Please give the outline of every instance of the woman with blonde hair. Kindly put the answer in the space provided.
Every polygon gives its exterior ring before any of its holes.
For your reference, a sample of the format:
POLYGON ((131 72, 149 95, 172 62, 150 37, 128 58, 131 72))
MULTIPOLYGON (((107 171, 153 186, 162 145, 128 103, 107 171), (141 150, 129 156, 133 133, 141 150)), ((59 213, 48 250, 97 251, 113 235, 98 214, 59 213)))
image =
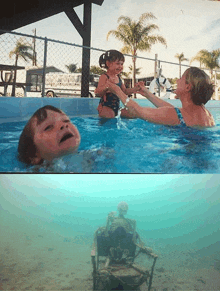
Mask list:
POLYGON ((134 101, 130 99, 121 91, 119 87, 108 81, 105 86, 111 91, 118 96, 127 109, 134 117, 146 120, 154 123, 174 126, 176 125, 180 125, 192 127, 211 127, 215 125, 214 119, 211 113, 204 106, 211 98, 214 92, 214 87, 208 75, 202 70, 196 67, 191 67, 186 70, 181 78, 177 82, 177 88, 175 91, 177 98, 182 102, 182 108, 177 108, 168 102, 159 98, 150 92, 143 84, 139 82, 139 86, 140 88, 139 93, 145 97, 158 108, 143 107, 134 101))

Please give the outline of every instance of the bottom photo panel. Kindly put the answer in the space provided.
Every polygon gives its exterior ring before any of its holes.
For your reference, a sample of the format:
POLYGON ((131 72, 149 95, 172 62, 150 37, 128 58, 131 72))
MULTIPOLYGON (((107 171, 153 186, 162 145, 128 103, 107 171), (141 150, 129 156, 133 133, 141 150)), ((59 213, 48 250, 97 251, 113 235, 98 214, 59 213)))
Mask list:
POLYGON ((6 174, 0 176, 0 290, 70 290, 81 291, 104 290, 136 290, 143 291, 192 290, 207 291, 220 290, 220 175, 145 175, 119 174, 103 175, 39 174, 6 174))

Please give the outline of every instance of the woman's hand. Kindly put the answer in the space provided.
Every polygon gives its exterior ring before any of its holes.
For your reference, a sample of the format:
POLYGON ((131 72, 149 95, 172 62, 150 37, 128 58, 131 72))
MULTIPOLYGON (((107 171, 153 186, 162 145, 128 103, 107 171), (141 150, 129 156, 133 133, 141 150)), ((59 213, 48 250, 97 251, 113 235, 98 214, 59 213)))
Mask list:
POLYGON ((147 97, 147 93, 149 92, 147 88, 145 86, 144 82, 142 81, 138 82, 137 84, 139 88, 140 89, 136 92, 138 93, 145 97, 147 97))
POLYGON ((142 81, 138 81, 140 82, 135 83, 134 87, 131 89, 133 89, 133 93, 139 93, 139 95, 141 90, 143 90, 141 89, 145 87, 145 83, 142 81))
POLYGON ((145 87, 145 85, 144 81, 140 81, 136 83, 135 86, 136 88, 140 90, 142 87, 145 87))

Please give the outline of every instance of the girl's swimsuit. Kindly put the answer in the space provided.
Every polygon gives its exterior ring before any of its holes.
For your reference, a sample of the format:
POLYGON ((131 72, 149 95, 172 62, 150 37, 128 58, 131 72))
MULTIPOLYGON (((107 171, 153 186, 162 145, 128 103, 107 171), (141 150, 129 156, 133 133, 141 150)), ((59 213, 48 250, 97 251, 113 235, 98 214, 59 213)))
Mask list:
POLYGON ((179 108, 174 108, 176 111, 178 117, 180 121, 180 123, 182 126, 186 126, 186 124, 184 120, 181 112, 179 108))
MULTIPOLYGON (((100 104, 103 106, 109 107, 110 108, 114 111, 115 115, 116 116, 117 116, 119 109, 120 101, 116 94, 110 93, 106 93, 106 95, 102 96, 99 103, 100 104)), ((122 83, 122 81, 120 77, 118 75, 119 81, 120 82, 115 85, 118 85, 121 89, 122 83)), ((105 74, 107 77, 109 80, 109 76, 106 74, 105 74)))

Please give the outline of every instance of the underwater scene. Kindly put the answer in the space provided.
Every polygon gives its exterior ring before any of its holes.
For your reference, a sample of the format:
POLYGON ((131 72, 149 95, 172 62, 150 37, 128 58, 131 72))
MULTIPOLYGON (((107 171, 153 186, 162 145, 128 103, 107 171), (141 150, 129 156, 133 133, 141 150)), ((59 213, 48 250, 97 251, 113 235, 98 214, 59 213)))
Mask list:
POLYGON ((5 174, 0 176, 0 255, 0 290, 73 290, 77 291, 104 290, 139 290, 143 291, 176 290, 220 290, 220 220, 219 175, 118 175, 114 175, 28 174, 5 174))

